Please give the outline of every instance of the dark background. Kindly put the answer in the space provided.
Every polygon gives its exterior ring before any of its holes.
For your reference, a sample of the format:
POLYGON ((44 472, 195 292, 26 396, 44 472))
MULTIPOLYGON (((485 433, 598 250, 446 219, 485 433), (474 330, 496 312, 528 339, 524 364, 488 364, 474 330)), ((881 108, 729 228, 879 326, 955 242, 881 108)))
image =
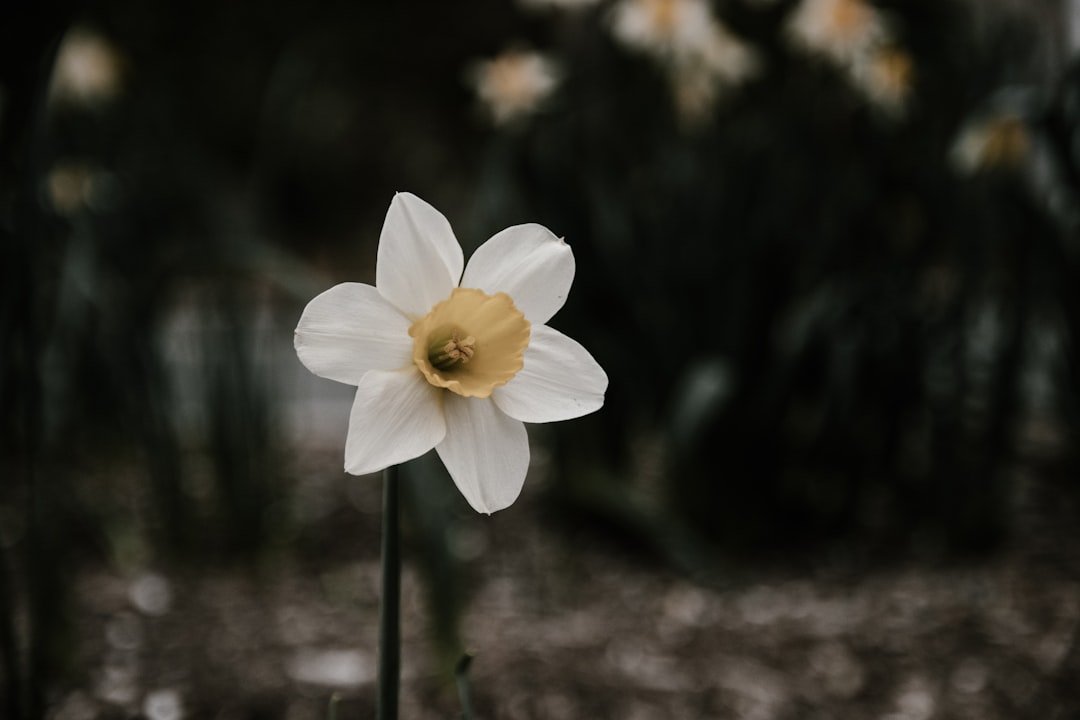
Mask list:
POLYGON ((1077 285, 1080 86, 1071 61, 1068 2, 879 1, 915 71, 904 113, 886 113, 837 64, 790 45, 783 31, 798 2, 712 2, 713 14, 759 53, 763 68, 692 121, 680 114, 663 61, 620 45, 609 30, 609 1, 575 11, 531 10, 506 2, 8 2, 0 7, 0 545, 3 555, 0 601, 4 718, 173 717, 219 717, 320 718, 334 686, 352 716, 370 716, 378 535, 378 480, 340 473, 349 390, 307 377, 291 350, 291 330, 306 301, 336 281, 372 281, 378 231, 394 191, 411 190, 447 214, 467 252, 505 225, 539 221, 570 242, 579 266, 569 303, 551 323, 589 347, 611 378, 604 410, 578 421, 533 428, 534 464, 521 501, 493 518, 473 517, 431 457, 406 466, 408 616, 406 702, 416 717, 452 717, 460 710, 448 669, 463 650, 480 646, 473 679, 479 717, 970 717, 1069 717, 1080 705, 1069 680, 1080 668, 1077 542, 1080 292, 1077 285), (545 51, 561 65, 560 86, 533 114, 494 124, 469 85, 470 67, 511 47, 545 51), (66 42, 91 36, 106 47, 109 91, 65 96, 50 79, 66 42), (966 129, 994 120, 999 134, 975 166, 959 167, 955 150, 966 129), (346 683, 303 674, 314 656, 346 673, 346 683), (846 602, 847 623, 826 632, 814 623, 846 602), (139 597, 148 577, 166 609, 139 597), (311 655, 359 645, 361 655, 311 655))

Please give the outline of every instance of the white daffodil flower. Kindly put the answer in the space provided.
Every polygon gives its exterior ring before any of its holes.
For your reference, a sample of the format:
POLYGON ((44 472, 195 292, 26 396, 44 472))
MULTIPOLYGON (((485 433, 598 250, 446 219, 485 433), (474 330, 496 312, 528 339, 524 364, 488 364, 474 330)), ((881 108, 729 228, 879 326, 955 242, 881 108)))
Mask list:
POLYGON ((713 22, 710 8, 705 0, 622 0, 612 8, 610 19, 612 32, 615 38, 629 48, 665 57, 671 57, 695 51, 709 42, 709 32, 713 22))
POLYGON ((510 50, 490 60, 477 63, 468 71, 467 78, 496 124, 504 124, 531 114, 556 90, 561 78, 561 72, 557 64, 546 55, 519 50, 510 50))
POLYGON ((889 41, 892 31, 886 15, 864 0, 803 0, 789 20, 787 28, 789 39, 795 44, 813 52, 819 52, 841 65, 858 62, 871 48, 889 41))
POLYGON ((65 34, 57 52, 49 87, 49 102, 61 102, 76 105, 93 105, 103 103, 118 95, 122 88, 123 62, 117 49, 104 37, 86 28, 76 27, 65 34))
POLYGON ((914 60, 910 54, 901 48, 890 46, 885 46, 868 53, 851 67, 851 76, 854 83, 876 107, 888 115, 898 119, 904 115, 913 91, 915 72, 914 60))
POLYGON ((523 422, 538 423, 572 419, 601 408, 608 376, 581 344, 544 324, 564 305, 576 268, 570 247, 540 224, 515 225, 498 233, 477 249, 464 269, 463 252, 447 219, 428 203, 406 192, 394 196, 379 237, 375 284, 340 283, 314 298, 305 308, 295 333, 295 348, 302 363, 316 375, 356 386, 345 450, 345 472, 356 475, 368 474, 417 457, 434 447, 464 497, 476 511, 489 514, 513 504, 521 491, 531 455, 523 422))
POLYGON ((962 130, 951 150, 950 158, 953 168, 962 175, 969 175, 996 170, 1019 170, 1031 155, 1032 145, 1030 132, 1023 118, 1015 114, 1002 112, 977 119, 968 123, 962 130))
POLYGON ((622 0, 612 8, 609 20, 612 35, 628 49, 650 55, 667 67, 676 107, 683 119, 692 123, 707 117, 722 91, 748 80, 759 72, 761 63, 757 52, 731 32, 714 16, 707 0, 622 0))

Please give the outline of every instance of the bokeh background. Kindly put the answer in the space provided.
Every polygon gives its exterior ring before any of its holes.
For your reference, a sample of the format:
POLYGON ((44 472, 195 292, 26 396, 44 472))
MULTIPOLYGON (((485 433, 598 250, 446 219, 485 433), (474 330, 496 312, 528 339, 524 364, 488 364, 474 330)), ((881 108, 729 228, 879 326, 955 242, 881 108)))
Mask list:
POLYGON ((467 681, 476 718, 1070 718, 1080 711, 1080 475, 1076 439, 1080 424, 1080 67, 1080 4, 1069 0, 413 0, 375 3, 5 0, 0 19, 0 717, 19 719, 325 718, 373 716, 381 479, 348 477, 340 470, 351 389, 309 376, 292 352, 291 332, 306 300, 338 281, 373 281, 378 231, 394 191, 411 190, 447 214, 467 252, 508 224, 541 222, 571 243, 579 268, 568 303, 551 323, 589 347, 611 378, 604 410, 578 421, 530 428, 534 459, 521 500, 492 518, 472 514, 432 456, 405 465, 404 716, 458 718, 463 708, 452 668, 465 651, 474 655, 467 681))

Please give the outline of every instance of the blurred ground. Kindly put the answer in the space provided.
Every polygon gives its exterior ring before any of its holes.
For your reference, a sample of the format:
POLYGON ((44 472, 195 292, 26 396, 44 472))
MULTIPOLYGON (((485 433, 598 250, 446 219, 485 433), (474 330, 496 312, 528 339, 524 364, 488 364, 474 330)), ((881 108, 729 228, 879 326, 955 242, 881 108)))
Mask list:
MULTIPOLYGON (((880 718, 916 720, 935 718, 1066 718, 1080 710, 1080 692, 1074 686, 1080 630, 1080 582, 1075 525, 1053 515, 1058 505, 1033 487, 1027 513, 1006 549, 995 556, 962 564, 852 569, 839 555, 807 562, 739 564, 696 581, 658 566, 583 525, 554 521, 543 511, 544 457, 540 455, 521 502, 492 518, 470 517, 453 533, 453 550, 472 593, 461 628, 466 647, 475 655, 470 677, 475 713, 478 718, 747 718, 880 718)), ((57 692, 51 716, 59 720, 145 716, 153 720, 189 718, 323 718, 332 693, 341 693, 340 717, 373 717, 378 603, 378 523, 380 480, 341 476, 339 452, 323 451, 296 458, 301 507, 316 507, 280 559, 261 574, 218 567, 128 574, 101 567, 81 571, 76 587, 79 678, 57 692)), ((454 718, 461 712, 452 678, 437 671, 414 549, 407 549, 404 581, 402 718, 454 718)))

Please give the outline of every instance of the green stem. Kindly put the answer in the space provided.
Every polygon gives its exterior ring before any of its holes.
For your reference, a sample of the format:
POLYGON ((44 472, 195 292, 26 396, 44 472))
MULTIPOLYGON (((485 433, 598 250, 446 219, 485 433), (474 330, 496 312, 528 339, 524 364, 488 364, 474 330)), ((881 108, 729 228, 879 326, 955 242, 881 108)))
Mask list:
POLYGON ((468 670, 473 658, 472 654, 464 653, 455 665, 455 678, 462 707, 462 716, 463 720, 472 720, 473 716, 472 711, 470 692, 467 674, 468 670))
POLYGON ((391 466, 384 471, 384 496, 382 542, 382 598, 380 608, 377 720, 397 720, 400 676, 400 579, 401 569, 399 515, 399 486, 396 466, 391 466))

